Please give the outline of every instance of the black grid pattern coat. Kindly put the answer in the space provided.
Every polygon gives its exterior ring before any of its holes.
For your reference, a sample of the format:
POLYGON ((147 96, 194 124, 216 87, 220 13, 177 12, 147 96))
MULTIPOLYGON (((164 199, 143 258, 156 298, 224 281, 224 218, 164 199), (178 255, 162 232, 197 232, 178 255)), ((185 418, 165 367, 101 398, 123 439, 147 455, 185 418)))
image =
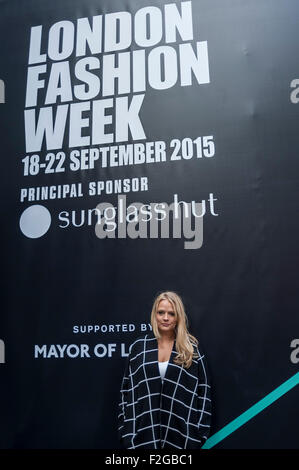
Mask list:
POLYGON ((194 348, 200 358, 193 359, 191 366, 187 369, 173 362, 176 355, 175 341, 171 354, 163 382, 160 375, 158 363, 158 341, 152 332, 143 337, 138 339, 131 344, 121 387, 118 420, 118 428, 119 438, 124 448, 129 449, 141 448, 154 449, 172 448, 181 449, 193 449, 200 448, 205 442, 209 434, 211 414, 210 386, 204 356, 194 344, 194 348))

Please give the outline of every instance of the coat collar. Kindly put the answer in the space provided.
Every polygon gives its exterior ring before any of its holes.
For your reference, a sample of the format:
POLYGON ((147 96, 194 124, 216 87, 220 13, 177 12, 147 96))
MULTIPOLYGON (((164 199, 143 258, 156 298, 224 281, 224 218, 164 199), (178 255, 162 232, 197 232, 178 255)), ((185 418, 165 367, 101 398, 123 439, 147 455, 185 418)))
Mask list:
MULTIPOLYGON (((152 363, 152 367, 149 368, 150 375, 153 377, 155 376, 160 377, 160 373, 158 363, 158 342, 153 332, 149 332, 145 337, 145 341, 146 361, 152 363)), ((176 340, 174 342, 167 369, 166 370, 165 379, 170 376, 173 368, 168 366, 173 363, 174 365, 173 361, 177 353, 176 350, 176 340)))

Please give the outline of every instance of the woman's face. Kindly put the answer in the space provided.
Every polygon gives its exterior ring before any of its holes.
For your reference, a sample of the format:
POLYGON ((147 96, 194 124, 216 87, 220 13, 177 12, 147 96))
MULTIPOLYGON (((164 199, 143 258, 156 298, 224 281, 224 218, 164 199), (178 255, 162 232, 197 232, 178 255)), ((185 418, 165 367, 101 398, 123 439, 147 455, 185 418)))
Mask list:
POLYGON ((158 327, 161 333, 165 333, 174 332, 177 322, 175 312, 171 304, 168 300, 161 300, 158 305, 157 311, 156 314, 156 318, 158 327))

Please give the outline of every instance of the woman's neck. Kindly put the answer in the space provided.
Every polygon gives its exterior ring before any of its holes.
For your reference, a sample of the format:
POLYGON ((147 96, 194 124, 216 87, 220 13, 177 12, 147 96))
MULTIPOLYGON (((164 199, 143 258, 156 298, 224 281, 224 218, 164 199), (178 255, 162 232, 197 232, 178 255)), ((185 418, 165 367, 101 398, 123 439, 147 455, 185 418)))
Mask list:
POLYGON ((160 333, 161 337, 160 335, 159 341, 161 344, 165 343, 169 343, 174 342, 175 338, 175 335, 171 333, 169 334, 164 334, 166 333, 162 334, 160 333))

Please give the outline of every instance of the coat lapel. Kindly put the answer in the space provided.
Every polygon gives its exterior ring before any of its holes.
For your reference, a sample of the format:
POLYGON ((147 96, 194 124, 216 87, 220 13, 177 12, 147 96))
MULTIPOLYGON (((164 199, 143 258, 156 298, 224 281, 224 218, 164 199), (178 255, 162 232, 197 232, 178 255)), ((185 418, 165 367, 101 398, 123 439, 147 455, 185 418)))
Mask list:
POLYGON ((143 360, 146 377, 149 378, 154 379, 154 378, 158 379, 159 374, 158 363, 158 344, 156 339, 153 333, 145 335, 145 339, 143 360))
MULTIPOLYGON (((146 362, 151 363, 147 365, 147 375, 153 378, 156 377, 162 384, 158 362, 158 342, 153 332, 150 332, 146 337, 146 362)), ((177 353, 176 350, 176 341, 174 341, 173 347, 170 356, 168 365, 166 370, 165 377, 166 379, 169 378, 173 380, 177 377, 178 367, 173 361, 177 353)))
POLYGON ((179 376, 180 368, 183 366, 180 366, 174 363, 174 360, 177 354, 176 347, 176 342, 175 340, 173 346, 168 365, 166 371, 164 379, 168 379, 174 382, 177 382, 179 376))

